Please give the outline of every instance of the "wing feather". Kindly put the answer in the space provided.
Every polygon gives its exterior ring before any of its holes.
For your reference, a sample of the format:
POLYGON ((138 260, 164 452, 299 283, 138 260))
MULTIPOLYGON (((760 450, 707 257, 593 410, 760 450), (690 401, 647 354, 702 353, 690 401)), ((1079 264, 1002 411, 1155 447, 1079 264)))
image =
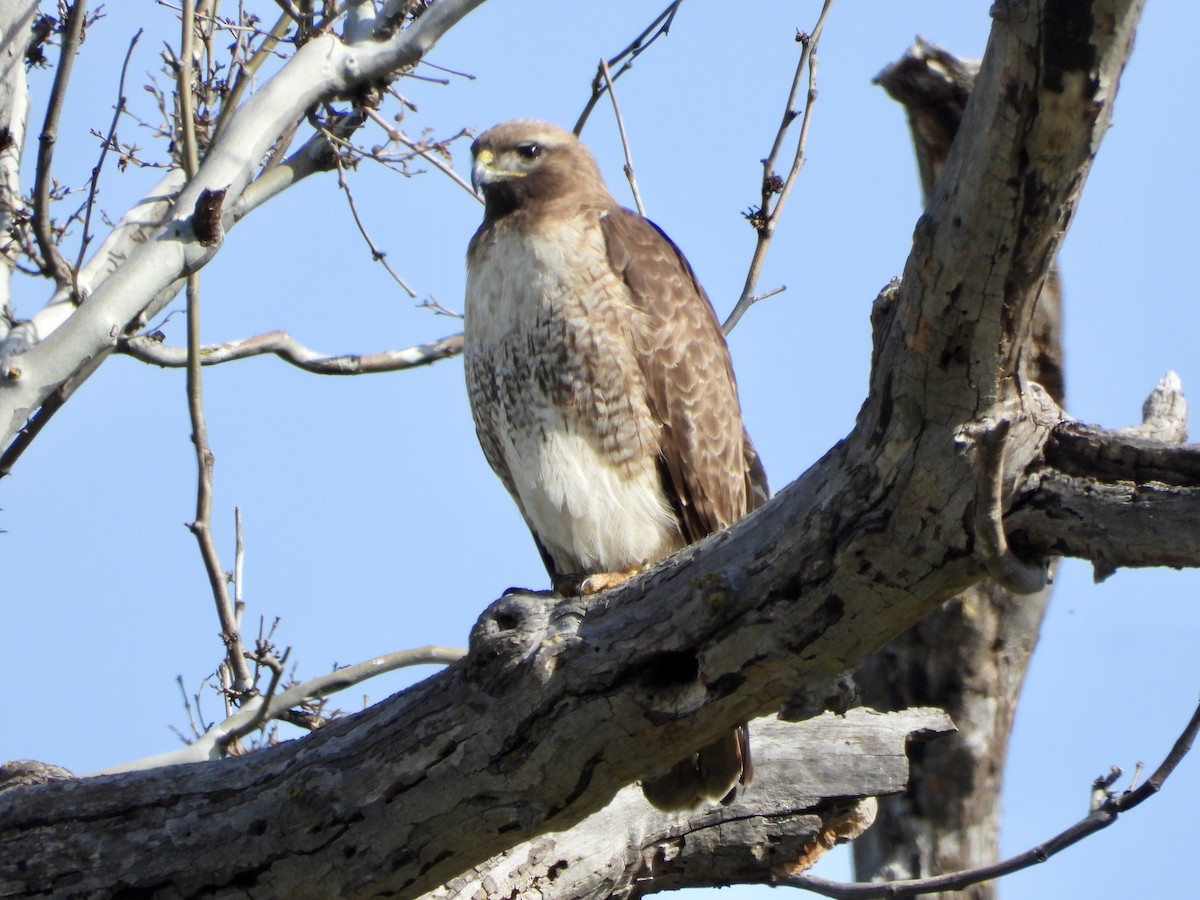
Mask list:
POLYGON ((651 410, 661 424, 660 461, 665 487, 677 511, 686 539, 690 542, 729 525, 765 501, 767 491, 765 473, 742 422, 736 384, 727 346, 713 307, 681 251, 653 222, 618 206, 600 218, 610 264, 628 286, 634 309, 634 335, 651 410))

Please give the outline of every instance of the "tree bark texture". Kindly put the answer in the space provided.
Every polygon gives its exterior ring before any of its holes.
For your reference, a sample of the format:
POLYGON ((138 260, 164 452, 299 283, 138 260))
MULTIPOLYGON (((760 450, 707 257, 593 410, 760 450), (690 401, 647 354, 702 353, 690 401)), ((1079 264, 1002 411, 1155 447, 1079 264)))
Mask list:
POLYGON ((987 577, 1021 594, 1042 589, 1050 556, 1072 552, 1111 565, 1200 564, 1198 450, 1077 426, 1028 375, 1025 357, 1036 304, 1105 128, 1141 6, 1137 0, 1014 0, 993 4, 993 32, 961 129, 918 226, 902 283, 886 289, 873 307, 874 346, 869 395, 850 434, 766 506, 615 590, 571 601, 518 592, 500 599, 479 619, 466 659, 413 688, 296 742, 230 761, 17 789, 0 795, 0 886, 60 896, 113 896, 122 892, 211 897, 416 896, 438 889, 496 856, 579 826, 635 780, 653 776, 739 722, 772 713, 794 694, 819 698, 845 672, 946 601, 987 577), (1105 535, 1150 533, 1156 540, 1113 546, 1105 535), (1071 440, 1082 431, 1095 452, 1071 440), (1086 505, 1088 520, 1069 517, 1086 505))
MULTIPOLYGON (((908 790, 882 799, 875 825, 853 844, 856 876, 861 881, 921 878, 981 866, 998 860, 1002 780, 1017 702, 1050 594, 1049 587, 1023 597, 988 579, 944 604, 871 656, 855 674, 864 704, 880 709, 901 709, 918 702, 946 709, 958 730, 940 742, 925 746, 913 757, 908 790)), ((904 56, 881 72, 876 81, 906 109, 925 198, 932 194, 962 120, 979 62, 962 60, 920 39, 904 56)), ((1029 346, 1030 375, 1060 405, 1063 401, 1060 278, 1053 267, 1035 306, 1029 346)), ((956 895, 985 900, 997 896, 996 882, 983 882, 956 895)))
POLYGON ((875 803, 857 800, 865 794, 890 793, 903 789, 908 769, 905 747, 943 739, 950 720, 940 711, 915 709, 886 715, 859 709, 842 716, 827 714, 796 724, 765 717, 750 723, 756 760, 754 789, 728 806, 717 806, 689 815, 663 814, 648 806, 636 785, 622 789, 607 806, 566 832, 547 834, 468 871, 427 895, 427 900, 536 896, 563 899, 594 897, 628 898, 674 888, 765 882, 778 875, 804 870, 833 844, 856 834, 855 826, 869 825, 875 803))

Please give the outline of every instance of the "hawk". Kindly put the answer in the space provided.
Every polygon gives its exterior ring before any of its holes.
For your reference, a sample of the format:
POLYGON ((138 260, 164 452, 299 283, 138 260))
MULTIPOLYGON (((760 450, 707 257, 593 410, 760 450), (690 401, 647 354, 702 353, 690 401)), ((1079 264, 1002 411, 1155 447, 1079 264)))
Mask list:
MULTIPOLYGON (((620 205, 607 190, 593 156, 572 133, 541 121, 515 120, 492 127, 474 141, 472 178, 485 203, 484 221, 470 242, 467 258, 464 363, 471 408, 483 453, 521 510, 558 592, 591 592, 616 583, 706 535, 728 526, 767 499, 766 476, 744 427, 728 350, 713 308, 682 253, 655 224, 620 205)), ((642 786, 649 801, 661 809, 691 808, 704 801, 728 799, 752 774, 745 725, 642 786)))

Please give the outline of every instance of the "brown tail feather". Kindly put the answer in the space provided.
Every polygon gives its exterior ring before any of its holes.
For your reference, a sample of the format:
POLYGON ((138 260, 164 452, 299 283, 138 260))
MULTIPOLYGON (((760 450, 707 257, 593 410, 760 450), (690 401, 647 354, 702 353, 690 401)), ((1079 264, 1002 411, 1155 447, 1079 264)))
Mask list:
POLYGON ((692 809, 706 802, 719 802, 727 804, 734 800, 739 786, 749 786, 753 772, 749 743, 748 727, 744 724, 676 764, 665 775, 643 783, 643 792, 649 802, 658 809, 668 811, 692 809))

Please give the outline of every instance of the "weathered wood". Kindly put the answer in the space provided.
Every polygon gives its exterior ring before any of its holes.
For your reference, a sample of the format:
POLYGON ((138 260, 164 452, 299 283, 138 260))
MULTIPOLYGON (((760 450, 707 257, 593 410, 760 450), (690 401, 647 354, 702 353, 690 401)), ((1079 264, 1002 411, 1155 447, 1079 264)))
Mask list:
POLYGON ((828 714, 800 723, 784 723, 772 717, 751 722, 756 769, 753 785, 728 806, 717 806, 688 814, 665 814, 649 806, 636 785, 621 790, 609 805, 566 832, 545 834, 457 877, 427 895, 428 900, 530 896, 562 900, 600 896, 621 898, 639 896, 647 884, 657 891, 673 887, 770 882, 776 873, 806 868, 826 850, 821 837, 836 830, 847 814, 858 810, 858 798, 902 790, 908 774, 906 746, 909 738, 943 732, 953 727, 943 712, 920 708, 887 715, 856 708, 843 717, 828 714))
MULTIPOLYGON (((1020 692, 1050 594, 1050 587, 1022 596, 993 581, 984 581, 944 604, 871 656, 855 673, 864 703, 879 709, 899 709, 917 703, 945 708, 958 727, 958 732, 924 749, 913 761, 907 791, 881 799, 875 825, 853 845, 856 876, 861 881, 911 879, 971 868, 996 861, 999 855, 1000 795, 1010 733, 1020 692)), ((908 51, 875 79, 903 107, 908 120, 925 199, 932 195, 960 125, 979 66, 919 38, 908 51)), ((1055 266, 1045 281, 1035 307, 1025 357, 1029 378, 1042 385, 1056 402, 1062 404, 1061 283, 1055 266)), ((996 895, 996 882, 983 882, 962 892, 963 899, 988 900, 996 895)))

